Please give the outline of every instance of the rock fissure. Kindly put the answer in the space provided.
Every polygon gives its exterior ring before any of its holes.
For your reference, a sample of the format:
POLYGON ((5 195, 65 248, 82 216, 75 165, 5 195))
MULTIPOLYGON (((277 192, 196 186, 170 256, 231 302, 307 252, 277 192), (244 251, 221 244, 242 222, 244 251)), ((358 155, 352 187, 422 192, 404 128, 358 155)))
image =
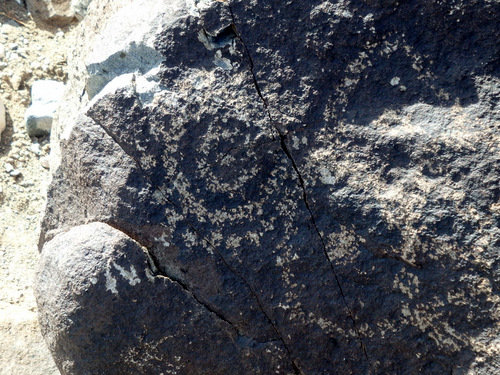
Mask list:
POLYGON ((255 72, 255 67, 253 59, 247 46, 242 37, 237 30, 235 18, 232 8, 228 4, 233 23, 233 29, 238 39, 243 45, 248 59, 250 72, 252 76, 254 85, 258 95, 262 101, 273 130, 275 130, 279 138, 280 146, 282 150, 290 161, 297 176, 302 193, 302 199, 310 216, 314 229, 320 240, 322 247, 322 251, 328 262, 336 283, 339 289, 342 299, 359 341, 364 356, 369 364, 370 362, 367 351, 353 313, 348 304, 347 299, 336 271, 327 251, 327 247, 319 229, 317 226, 315 218, 309 203, 304 181, 296 163, 285 142, 287 134, 281 130, 272 116, 268 101, 263 94, 257 79, 255 72))
POLYGON ((266 318, 273 329, 279 340, 282 344, 286 351, 290 359, 293 368, 296 375, 302 375, 303 373, 299 368, 292 357, 291 352, 288 346, 285 341, 283 336, 277 326, 273 321, 270 316, 266 311, 258 295, 254 290, 247 280, 235 269, 231 266, 229 264, 223 256, 213 244, 212 244, 205 238, 198 233, 198 235, 206 241, 206 242, 220 258, 227 268, 240 279, 249 290, 252 295, 256 301, 260 309, 266 318))
MULTIPOLYGON (((151 252, 149 248, 140 242, 133 234, 124 232, 123 229, 112 223, 106 223, 106 224, 123 233, 138 243, 143 250, 147 258, 147 265, 152 275, 156 277, 163 277, 179 285, 184 290, 199 304, 207 310, 232 327, 239 336, 259 344, 264 344, 274 342, 278 342, 282 341, 279 339, 260 341, 241 332, 235 323, 232 322, 221 313, 213 308, 208 304, 200 299, 193 290, 190 289, 187 284, 175 276, 164 271, 162 268, 153 252, 151 252)), ((204 239, 210 247, 214 248, 214 246, 204 239)), ((259 300, 257 300, 259 306, 262 310, 262 306, 259 300)), ((266 316, 269 320, 269 318, 263 309, 263 312, 266 316)), ((252 293, 252 295, 254 290, 250 289, 252 293)))
MULTIPOLYGON (((226 323, 232 327, 236 331, 238 335, 246 337, 238 328, 238 327, 221 313, 212 308, 211 306, 204 302, 190 289, 186 283, 176 277, 172 275, 167 273, 161 269, 156 258, 148 248, 143 246, 149 259, 152 264, 149 265, 150 269, 154 276, 164 277, 177 284, 190 295, 196 302, 218 318, 226 323)), ((253 338, 248 338, 251 339, 255 341, 253 338)))
MULTIPOLYGON (((186 221, 187 224, 195 234, 207 244, 220 259, 228 270, 242 281, 256 301, 257 305, 264 315, 278 338, 287 352, 287 353, 292 361, 292 366, 296 374, 303 374, 292 359, 290 351, 283 337, 278 328, 266 311, 260 299, 257 294, 246 279, 237 271, 232 267, 218 249, 200 233, 198 229, 191 223, 186 221)), ((148 174, 141 165, 141 162, 128 153, 119 140, 106 126, 96 121, 96 122, 117 144, 124 152, 128 156, 134 161, 148 180, 170 205, 177 207, 174 202, 172 202, 158 185, 154 183, 148 174)), ((160 275, 168 278, 179 283, 184 288, 188 290, 185 284, 161 272, 160 275)), ((158 271, 161 269, 157 263, 154 256, 148 251, 148 253, 158 271)), ((203 305, 211 311, 214 310, 205 304, 203 305)), ((192 293, 194 298, 201 303, 197 297, 192 293)), ((231 324, 234 328, 234 324, 231 323, 224 318, 224 320, 231 324)), ((219 316, 220 314, 214 311, 212 311, 219 316)), ((254 341, 259 342, 257 340, 251 339, 254 341)), ((240 334, 238 330, 236 331, 240 334)))

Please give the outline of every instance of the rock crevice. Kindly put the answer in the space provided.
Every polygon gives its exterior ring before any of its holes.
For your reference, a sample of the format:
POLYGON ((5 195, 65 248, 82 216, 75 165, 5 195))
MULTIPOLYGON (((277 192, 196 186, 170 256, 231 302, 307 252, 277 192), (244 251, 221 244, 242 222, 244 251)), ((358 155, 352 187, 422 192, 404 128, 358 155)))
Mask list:
POLYGON ((354 316, 348 303, 338 276, 335 270, 334 265, 327 252, 327 248, 322 235, 317 226, 313 212, 310 207, 307 195, 306 187, 303 178, 293 157, 287 146, 286 139, 289 134, 285 135, 273 118, 269 107, 269 103, 264 96, 257 80, 254 68, 255 68, 252 57, 241 35, 238 34, 237 28, 233 11, 230 5, 228 5, 233 21, 232 30, 243 45, 248 59, 250 72, 253 78, 255 88, 259 97, 262 101, 267 113, 271 125, 277 136, 281 148, 289 160, 296 174, 302 193, 302 198, 310 216, 313 227, 319 238, 321 243, 323 253, 330 267, 337 286, 338 286, 343 301, 359 340, 361 348, 366 359, 369 362, 368 354, 361 335, 356 323, 354 316))

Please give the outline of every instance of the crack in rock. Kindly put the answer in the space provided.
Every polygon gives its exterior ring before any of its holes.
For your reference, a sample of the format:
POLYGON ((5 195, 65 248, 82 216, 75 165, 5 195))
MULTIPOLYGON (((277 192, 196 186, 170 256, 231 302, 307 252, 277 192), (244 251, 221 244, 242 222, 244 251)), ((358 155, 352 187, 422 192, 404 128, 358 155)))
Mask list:
MULTIPOLYGON (((237 271, 232 267, 218 249, 204 236, 200 232, 193 224, 186 220, 186 223, 196 234, 200 238, 208 245, 219 258, 227 269, 234 275, 237 276, 248 289, 255 300, 259 308, 266 318, 281 342, 289 354, 289 350, 281 334, 269 315, 264 308, 258 295, 245 278, 237 271)), ((113 140, 124 152, 128 156, 135 162, 143 174, 148 180, 163 197, 167 203, 174 207, 179 208, 175 203, 171 201, 159 186, 153 182, 151 178, 141 165, 140 161, 128 153, 116 135, 111 132, 108 128, 99 122, 95 121, 113 140)), ((194 298, 212 312, 234 327, 234 324, 230 322, 220 314, 199 300, 200 299, 192 292, 194 298)), ((165 274, 161 274, 161 276, 167 277, 178 283, 188 291, 187 286, 179 280, 165 274)), ((159 271, 158 265, 153 255, 148 250, 149 257, 157 270, 159 271)), ((296 368, 295 363, 292 367, 296 368)))
POLYGON ((298 178, 300 187, 302 191, 302 198, 309 213, 314 228, 319 238, 322 245, 322 251, 328 262, 336 283, 339 289, 344 304, 359 340, 362 351, 365 358, 370 363, 366 347, 362 339, 361 334, 352 311, 347 302, 346 296, 341 285, 340 280, 334 268, 332 261, 328 255, 326 245, 317 225, 311 208, 309 204, 304 181, 296 163, 285 142, 287 134, 281 130, 272 116, 269 104, 262 92, 255 73, 255 66, 249 50, 241 35, 237 32, 236 21, 232 8, 228 3, 228 7, 233 21, 232 27, 238 39, 242 43, 248 59, 250 72, 252 76, 255 88, 258 95, 262 101, 273 130, 275 130, 278 136, 281 148, 290 161, 295 172, 298 178))
MULTIPOLYGON (((115 225, 109 223, 105 223, 108 225, 130 237, 141 246, 147 259, 147 265, 149 268, 146 273, 153 277, 163 277, 177 284, 202 306, 207 310, 232 327, 237 332, 238 336, 259 344, 264 344, 274 342, 278 342, 281 340, 273 340, 259 341, 242 333, 240 329, 220 312, 214 309, 206 303, 201 300, 188 286, 186 283, 173 275, 162 271, 158 261, 152 252, 134 236, 129 233, 126 233, 115 225)), ((114 263, 113 265, 120 273, 124 278, 128 280, 130 285, 135 285, 140 281, 137 277, 135 270, 132 265, 131 271, 128 271, 114 263)), ((107 282, 109 281, 109 288, 107 288, 117 295, 116 286, 116 282, 114 279, 108 281, 108 274, 106 274, 107 278, 107 282)))

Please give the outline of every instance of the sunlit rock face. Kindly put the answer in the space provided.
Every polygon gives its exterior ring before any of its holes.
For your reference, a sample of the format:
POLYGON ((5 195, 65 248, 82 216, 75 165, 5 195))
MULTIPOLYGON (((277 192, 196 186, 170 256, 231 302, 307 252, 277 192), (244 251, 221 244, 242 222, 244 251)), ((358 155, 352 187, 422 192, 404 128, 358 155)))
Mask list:
POLYGON ((100 60, 73 73, 74 86, 83 88, 71 124, 60 124, 60 165, 54 173, 41 234, 42 261, 36 283, 41 325, 62 374, 321 374, 418 373, 489 374, 499 371, 499 171, 499 45, 497 41, 499 2, 348 1, 132 1, 115 13, 101 13, 109 1, 93 0, 85 22, 99 18, 101 25, 89 48, 100 60), (141 36, 120 28, 115 15, 146 17, 151 21, 140 26, 141 36), (116 27, 113 46, 103 42, 110 24, 116 27))

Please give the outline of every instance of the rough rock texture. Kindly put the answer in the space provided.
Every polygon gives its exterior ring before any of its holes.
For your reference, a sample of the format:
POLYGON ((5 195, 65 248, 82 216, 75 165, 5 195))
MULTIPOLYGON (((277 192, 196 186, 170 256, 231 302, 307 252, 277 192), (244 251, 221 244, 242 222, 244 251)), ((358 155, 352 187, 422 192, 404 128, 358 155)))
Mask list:
MULTIPOLYGON (((500 55, 497 33, 499 1, 440 2, 375 0, 365 1, 164 1, 143 35, 154 36, 154 50, 163 56, 160 67, 111 72, 101 93, 69 94, 80 113, 59 120, 60 160, 50 189, 40 243, 43 248, 37 295, 45 337, 63 374, 175 373, 180 374, 323 374, 414 373, 490 374, 500 371, 499 270, 500 173, 499 130, 500 55)), ((78 89, 92 82, 100 72, 80 66, 71 79, 78 89)), ((85 23, 92 24, 111 1, 93 1, 85 23)), ((108 14, 89 40, 97 41, 114 16, 108 14)), ((136 0, 121 9, 152 5, 152 1, 136 0)), ((108 53, 113 60, 119 47, 108 53)))
POLYGON ((184 373, 198 374, 200 368, 210 369, 210 373, 230 374, 236 365, 242 374, 261 373, 270 374, 287 368, 281 365, 285 355, 274 342, 265 343, 251 342, 240 336, 231 324, 225 321, 197 301, 195 296, 180 284, 164 277, 153 276, 147 253, 125 234, 103 223, 95 223, 75 228, 48 243, 44 250, 36 292, 42 307, 41 319, 51 321, 58 330, 45 330, 45 337, 63 373, 82 373, 83 368, 87 374, 156 374, 159 368, 176 373, 181 367, 184 373), (94 306, 84 315, 80 312, 82 306, 94 306), (121 355, 112 358, 100 353, 112 352, 121 355), (108 341, 106 337, 121 337, 124 339, 108 341))

